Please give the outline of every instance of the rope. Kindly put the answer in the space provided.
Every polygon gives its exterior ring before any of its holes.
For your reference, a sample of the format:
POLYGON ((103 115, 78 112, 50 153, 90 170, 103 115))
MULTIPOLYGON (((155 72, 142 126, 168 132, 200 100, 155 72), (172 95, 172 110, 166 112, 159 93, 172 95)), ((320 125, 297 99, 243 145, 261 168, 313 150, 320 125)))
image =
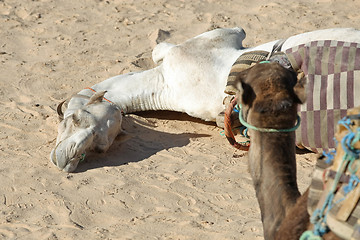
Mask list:
POLYGON ((333 162, 334 158, 334 154, 336 154, 336 150, 332 150, 328 152, 323 151, 323 153, 322 153, 326 158, 325 163, 327 164, 331 164, 333 162))
MULTIPOLYGON (((303 233, 300 239, 305 240, 310 240, 314 236, 320 237, 329 231, 329 229, 326 222, 327 216, 331 209, 336 205, 345 200, 345 197, 341 199, 334 203, 333 202, 334 197, 337 190, 340 179, 342 174, 348 170, 352 173, 348 184, 342 188, 346 195, 356 187, 360 181, 360 180, 355 174, 358 167, 356 169, 352 169, 352 166, 355 160, 359 158, 360 154, 360 149, 356 149, 352 146, 360 139, 360 128, 356 128, 356 132, 355 134, 349 126, 353 124, 351 120, 353 116, 349 117, 349 116, 342 119, 337 123, 344 126, 349 132, 349 133, 345 135, 341 141, 341 145, 345 153, 339 165, 333 182, 330 190, 326 197, 326 199, 321 209, 316 209, 313 213, 310 219, 311 223, 314 225, 314 229, 311 234, 307 231, 303 233)), ((328 153, 326 156, 333 158, 332 154, 328 153)))
MULTIPOLYGON (((117 107, 119 106, 117 105, 108 99, 104 97, 103 98, 103 99, 111 104, 112 104, 117 107)), ((96 90, 93 89, 89 87, 84 88, 92 91, 95 93, 96 93, 96 90)), ((124 113, 123 109, 120 108, 121 113, 124 117, 125 115, 125 111, 124 113)))
MULTIPOLYGON (((112 104, 117 105, 115 104, 111 101, 108 99, 104 97, 103 98, 104 100, 112 104)), ((94 92, 95 93, 97 92, 93 89, 89 87, 84 88, 87 89, 88 89, 94 92)))
POLYGON ((360 179, 354 174, 353 173, 350 177, 349 182, 346 186, 343 187, 343 190, 346 196, 349 192, 350 192, 357 186, 360 181, 360 179))
POLYGON ((259 62, 259 64, 268 63, 272 63, 269 61, 263 61, 259 62))
MULTIPOLYGON (((342 139, 341 144, 347 155, 348 153, 352 158, 357 159, 359 158, 360 153, 360 149, 354 149, 352 145, 353 141, 355 138, 355 133, 353 132, 351 132, 348 134, 342 139)), ((360 128, 359 127, 357 131, 359 131, 360 128)))
POLYGON ((296 130, 300 125, 301 120, 299 116, 297 116, 297 123, 294 127, 286 129, 280 129, 264 128, 256 127, 248 123, 243 119, 242 112, 242 106, 240 103, 239 107, 240 111, 239 112, 239 119, 242 125, 246 126, 248 128, 262 132, 277 132, 275 133, 284 132, 291 132, 296 130))
POLYGON ((238 149, 248 151, 248 150, 250 146, 250 141, 241 142, 237 142, 235 139, 232 129, 231 124, 231 120, 230 116, 233 111, 238 112, 239 112, 239 119, 241 123, 244 127, 241 127, 240 130, 241 134, 245 137, 248 137, 248 128, 259 131, 264 132, 291 132, 296 130, 300 125, 301 120, 299 116, 297 116, 297 123, 294 127, 287 129, 281 129, 263 128, 259 128, 252 125, 248 123, 243 119, 242 112, 242 105, 237 105, 237 98, 235 97, 231 102, 225 112, 224 117, 224 132, 219 134, 224 134, 231 145, 238 149))
POLYGON ((225 112, 224 117, 224 133, 227 139, 231 145, 240 150, 248 151, 250 146, 250 141, 242 142, 238 142, 236 141, 232 130, 231 123, 231 117, 230 119, 231 114, 235 107, 237 103, 237 98, 235 97, 230 103, 228 107, 225 112))
POLYGON ((329 231, 329 229, 326 223, 326 221, 328 213, 332 207, 332 201, 334 197, 334 192, 331 192, 326 198, 326 199, 321 209, 316 209, 312 215, 310 219, 310 221, 314 226, 314 228, 313 232, 315 236, 322 236, 329 231))
POLYGON ((310 230, 306 231, 301 235, 301 236, 299 240, 321 240, 323 239, 319 236, 314 235, 314 233, 310 230))
POLYGON ((243 137, 250 138, 248 134, 248 128, 244 126, 240 126, 242 127, 239 127, 240 133, 243 137))

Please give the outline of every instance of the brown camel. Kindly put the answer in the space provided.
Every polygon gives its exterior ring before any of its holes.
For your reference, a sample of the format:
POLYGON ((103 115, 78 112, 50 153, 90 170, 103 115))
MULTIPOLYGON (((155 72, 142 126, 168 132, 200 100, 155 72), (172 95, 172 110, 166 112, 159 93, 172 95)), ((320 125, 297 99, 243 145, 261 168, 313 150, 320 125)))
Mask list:
POLYGON ((297 122, 297 106, 305 101, 305 80, 302 79, 298 81, 295 72, 286 69, 279 64, 264 62, 256 65, 240 73, 237 77, 237 87, 239 91, 237 95, 238 102, 241 106, 240 113, 244 121, 258 129, 249 128, 251 139, 251 145, 249 151, 249 167, 261 212, 265 239, 299 239, 302 233, 308 229, 310 225, 307 209, 307 198, 308 190, 302 197, 298 189, 296 175, 295 140, 294 126, 297 122))

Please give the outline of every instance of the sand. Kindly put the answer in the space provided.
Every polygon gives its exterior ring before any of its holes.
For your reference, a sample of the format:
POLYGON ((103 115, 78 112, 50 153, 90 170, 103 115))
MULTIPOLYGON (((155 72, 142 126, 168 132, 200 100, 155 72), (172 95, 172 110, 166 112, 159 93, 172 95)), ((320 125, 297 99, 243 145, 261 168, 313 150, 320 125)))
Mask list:
MULTIPOLYGON (((337 27, 351 27, 360 28, 360 2, 356 0, 323 0, 275 1, 257 0, 248 1, 212 0, 195 1, 163 0, 132 1, 72 0, 0 0, 0 234, 0 239, 227 239, 263 239, 259 208, 247 166, 247 154, 231 147, 215 125, 179 113, 167 112, 152 112, 126 116, 123 127, 133 136, 126 142, 115 142, 107 153, 90 156, 80 165, 75 173, 68 174, 60 171, 49 161, 49 154, 56 142, 58 119, 55 109, 59 102, 84 88, 118 74, 152 68, 151 52, 157 41, 165 40, 174 43, 180 43, 203 32, 219 27, 243 27, 247 33, 245 46, 253 46, 273 40, 312 30, 337 27)), ((316 158, 315 153, 297 154, 299 188, 303 191, 307 188, 316 158)))

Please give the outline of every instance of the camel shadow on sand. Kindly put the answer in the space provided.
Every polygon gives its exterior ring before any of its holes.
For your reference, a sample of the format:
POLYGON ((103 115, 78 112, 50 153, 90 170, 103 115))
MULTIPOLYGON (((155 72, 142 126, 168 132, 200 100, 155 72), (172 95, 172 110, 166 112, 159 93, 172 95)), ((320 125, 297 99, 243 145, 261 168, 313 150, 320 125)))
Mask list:
POLYGON ((134 115, 128 115, 124 118, 123 125, 124 130, 129 134, 128 140, 124 141, 120 140, 115 140, 109 150, 105 153, 101 153, 89 152, 84 162, 80 162, 74 173, 85 172, 91 169, 106 167, 120 166, 132 162, 138 162, 148 158, 158 152, 176 147, 183 147, 190 143, 190 139, 207 137, 211 136, 207 134, 189 133, 169 133, 156 130, 156 120, 153 119, 167 120, 190 121, 215 126, 215 124, 207 122, 194 118, 182 113, 166 111, 150 111, 148 112, 144 112, 134 115))

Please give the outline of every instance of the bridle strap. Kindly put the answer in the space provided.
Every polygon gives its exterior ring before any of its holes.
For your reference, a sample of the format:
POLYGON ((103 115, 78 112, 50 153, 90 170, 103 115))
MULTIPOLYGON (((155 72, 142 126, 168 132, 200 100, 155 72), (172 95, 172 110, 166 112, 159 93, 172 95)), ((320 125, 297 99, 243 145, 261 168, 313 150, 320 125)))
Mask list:
POLYGON ((297 122, 295 126, 291 128, 285 129, 281 129, 265 128, 257 127, 250 124, 245 121, 242 114, 242 104, 239 104, 239 117, 240 123, 247 127, 247 128, 262 132, 283 133, 281 132, 292 132, 296 130, 300 125, 301 120, 299 115, 297 115, 297 122))
MULTIPOLYGON (((104 100, 117 107, 120 109, 122 115, 125 116, 125 114, 123 110, 124 109, 119 108, 118 105, 117 105, 108 99, 104 97, 103 98, 104 100)), ((97 91, 92 88, 88 87, 84 88, 90 90, 95 93, 97 93, 95 92, 97 91)))
POLYGON ((236 96, 230 103, 228 107, 225 112, 224 117, 224 133, 227 139, 231 145, 240 150, 247 151, 249 150, 250 145, 248 141, 243 143, 240 143, 236 141, 232 130, 231 121, 231 114, 234 108, 237 103, 237 101, 236 96))
MULTIPOLYGON (((117 105, 115 104, 111 101, 108 99, 104 97, 103 98, 104 100, 112 104, 117 105)), ((93 89, 89 87, 84 88, 92 91, 95 93, 97 92, 93 89)))

